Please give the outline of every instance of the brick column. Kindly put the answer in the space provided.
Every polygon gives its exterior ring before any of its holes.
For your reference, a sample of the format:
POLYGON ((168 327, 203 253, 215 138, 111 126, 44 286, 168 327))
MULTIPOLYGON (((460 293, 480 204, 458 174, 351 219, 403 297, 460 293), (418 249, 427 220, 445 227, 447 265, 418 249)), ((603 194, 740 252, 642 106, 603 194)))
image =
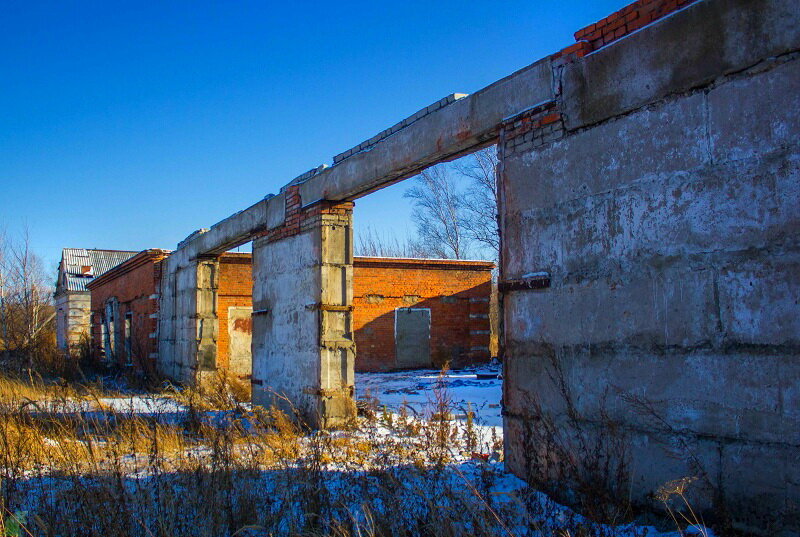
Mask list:
POLYGON ((352 331, 352 204, 323 201, 303 209, 296 186, 286 189, 286 218, 283 226, 269 231, 253 242, 253 403, 265 406, 275 405, 294 414, 313 427, 334 427, 346 425, 356 416, 353 398, 355 348, 352 331))

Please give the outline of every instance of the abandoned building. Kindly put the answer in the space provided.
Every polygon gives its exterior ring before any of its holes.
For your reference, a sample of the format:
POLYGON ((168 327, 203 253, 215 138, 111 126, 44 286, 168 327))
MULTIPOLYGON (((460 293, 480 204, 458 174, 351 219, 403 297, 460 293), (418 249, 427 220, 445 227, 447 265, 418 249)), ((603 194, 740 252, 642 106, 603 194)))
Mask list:
POLYGON ((87 288, 87 283, 135 255, 137 252, 125 251, 72 248, 63 248, 59 266, 54 297, 56 312, 56 332, 58 348, 66 352, 77 353, 84 346, 88 344, 90 320, 90 292, 87 288))
POLYGON ((641 0, 576 33, 576 42, 472 94, 452 94, 287 183, 283 188, 207 229, 192 233, 163 263, 157 356, 161 367, 180 378, 202 376, 202 365, 217 352, 219 319, 213 305, 220 254, 252 240, 253 251, 252 382, 254 403, 268 405, 290 401, 309 423, 328 428, 352 419, 356 360, 352 220, 354 200, 441 163, 494 143, 498 148, 501 332, 506 466, 533 483, 577 483, 588 470, 580 465, 591 457, 572 454, 573 465, 558 465, 545 455, 571 446, 547 445, 546 423, 564 442, 581 437, 584 446, 613 430, 625 434, 625 451, 604 453, 607 464, 626 469, 630 497, 646 505, 664 482, 689 476, 698 478, 691 500, 704 514, 727 513, 738 528, 800 531, 800 277, 800 7, 797 0, 641 0))
MULTIPOLYGON (((359 351, 356 369, 366 371, 435 367, 448 363, 454 367, 489 361, 490 356, 490 337, 489 308, 493 263, 483 261, 431 260, 357 257, 354 261, 354 332, 359 351)), ((158 321, 163 266, 169 251, 152 249, 140 252, 89 283, 91 298, 93 353, 96 359, 153 373, 158 372, 158 321)), ((204 354, 202 364, 186 364, 190 368, 211 371, 226 369, 241 378, 251 378, 252 257, 249 253, 229 253, 219 256, 215 285, 214 302, 218 325, 215 353, 204 354)), ((195 379, 175 376, 179 380, 187 382, 195 379)), ((161 369, 160 373, 173 376, 170 371, 161 369)))
MULTIPOLYGON (((151 249, 140 252, 93 281, 87 286, 91 293, 92 348, 95 359, 123 366, 130 366, 149 373, 155 373, 158 348, 158 317, 162 264, 169 254, 167 250, 151 249)), ((252 282, 249 254, 227 253, 220 259, 220 291, 217 296, 222 324, 219 336, 217 363, 219 367, 230 368, 243 376, 249 375, 250 351, 249 347, 252 282)))
POLYGON ((605 467, 623 468, 630 498, 647 505, 664 482, 689 476, 698 479, 690 500, 706 517, 725 512, 737 529, 800 532, 800 181, 800 7, 797 0, 640 0, 575 34, 576 42, 472 94, 452 94, 287 183, 283 188, 207 229, 193 233, 162 261, 157 331, 159 368, 179 379, 198 378, 218 357, 223 313, 215 308, 223 253, 252 240, 252 385, 255 404, 280 404, 284 397, 313 425, 331 428, 353 417, 356 301, 380 303, 358 288, 352 238, 353 201, 437 164, 492 144, 498 147, 501 333, 504 388, 505 465, 516 474, 536 484, 562 483, 565 491, 586 474, 581 446, 600 445, 610 430, 624 435, 624 451, 601 453, 605 467), (557 465, 547 453, 569 453, 557 465))

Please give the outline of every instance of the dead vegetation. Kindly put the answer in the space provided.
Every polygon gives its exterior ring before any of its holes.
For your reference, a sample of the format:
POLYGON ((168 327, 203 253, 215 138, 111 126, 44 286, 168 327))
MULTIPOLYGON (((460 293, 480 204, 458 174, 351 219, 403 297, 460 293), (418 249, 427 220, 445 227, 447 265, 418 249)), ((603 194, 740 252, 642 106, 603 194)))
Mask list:
POLYGON ((307 430, 293 417, 274 409, 251 409, 244 401, 247 394, 231 379, 222 375, 198 389, 167 388, 160 393, 138 398, 103 391, 99 385, 75 386, 32 379, 0 379, 0 521, 0 535, 185 536, 305 535, 316 536, 445 535, 608 535, 608 527, 594 524, 565 510, 502 472, 502 438, 477 425, 470 410, 463 421, 456 421, 446 388, 433 390, 430 408, 421 416, 404 408, 395 414, 369 400, 361 405, 362 415, 353 430, 326 432, 307 430))

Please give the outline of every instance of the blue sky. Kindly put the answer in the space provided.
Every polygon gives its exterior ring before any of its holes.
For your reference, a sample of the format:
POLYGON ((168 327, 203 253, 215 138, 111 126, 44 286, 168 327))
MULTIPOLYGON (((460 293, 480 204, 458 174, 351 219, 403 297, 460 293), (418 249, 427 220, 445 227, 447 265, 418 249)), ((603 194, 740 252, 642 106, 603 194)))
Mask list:
MULTIPOLYGON (((101 2, 3 3, 0 20, 0 223, 13 232, 27 224, 34 248, 52 267, 65 246, 139 250, 150 247, 172 248, 194 229, 208 226, 274 192, 297 175, 360 142, 451 92, 472 92, 573 42, 572 33, 622 7, 627 1, 582 1, 426 2, 411 0, 400 2, 263 2, 253 3, 101 2)), ((355 211, 356 232, 367 225, 381 231, 411 232, 410 209, 401 184, 359 200, 355 211)))

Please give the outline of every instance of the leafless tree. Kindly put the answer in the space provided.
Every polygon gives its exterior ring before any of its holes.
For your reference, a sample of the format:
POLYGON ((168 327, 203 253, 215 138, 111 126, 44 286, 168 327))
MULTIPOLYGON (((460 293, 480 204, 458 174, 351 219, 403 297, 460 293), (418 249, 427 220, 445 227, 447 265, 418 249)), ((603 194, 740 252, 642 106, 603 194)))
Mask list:
POLYGON ((412 217, 416 224, 420 242, 437 257, 462 259, 476 252, 482 257, 498 258, 499 242, 497 219, 497 195, 496 176, 497 156, 495 147, 480 150, 451 164, 439 164, 424 171, 418 176, 414 185, 406 191, 405 196, 413 201, 414 207, 412 217))
POLYGON ((499 253, 499 239, 497 215, 498 211, 496 172, 498 161, 496 148, 492 146, 478 151, 468 157, 455 162, 453 166, 457 174, 467 179, 469 184, 462 199, 462 226, 465 236, 493 254, 494 259, 498 259, 499 253))
POLYGON ((462 227, 463 217, 463 199, 457 188, 455 179, 450 169, 445 165, 440 164, 427 169, 417 176, 415 184, 405 192, 404 197, 413 200, 414 208, 411 216, 415 222, 419 239, 422 245, 432 253, 434 257, 462 259, 467 256, 468 240, 462 227))
POLYGON ((2 310, 1 315, 4 350, 7 357, 10 352, 25 360, 28 367, 32 367, 34 359, 52 346, 54 310, 51 299, 52 287, 41 260, 31 249, 29 233, 26 228, 17 240, 9 240, 6 235, 0 246, 0 280, 2 288, 2 310))
POLYGON ((418 258, 424 258, 431 257, 431 254, 420 242, 409 239, 400 240, 397 235, 385 233, 382 235, 373 228, 369 227, 357 234, 357 242, 355 245, 355 255, 373 257, 418 258))

